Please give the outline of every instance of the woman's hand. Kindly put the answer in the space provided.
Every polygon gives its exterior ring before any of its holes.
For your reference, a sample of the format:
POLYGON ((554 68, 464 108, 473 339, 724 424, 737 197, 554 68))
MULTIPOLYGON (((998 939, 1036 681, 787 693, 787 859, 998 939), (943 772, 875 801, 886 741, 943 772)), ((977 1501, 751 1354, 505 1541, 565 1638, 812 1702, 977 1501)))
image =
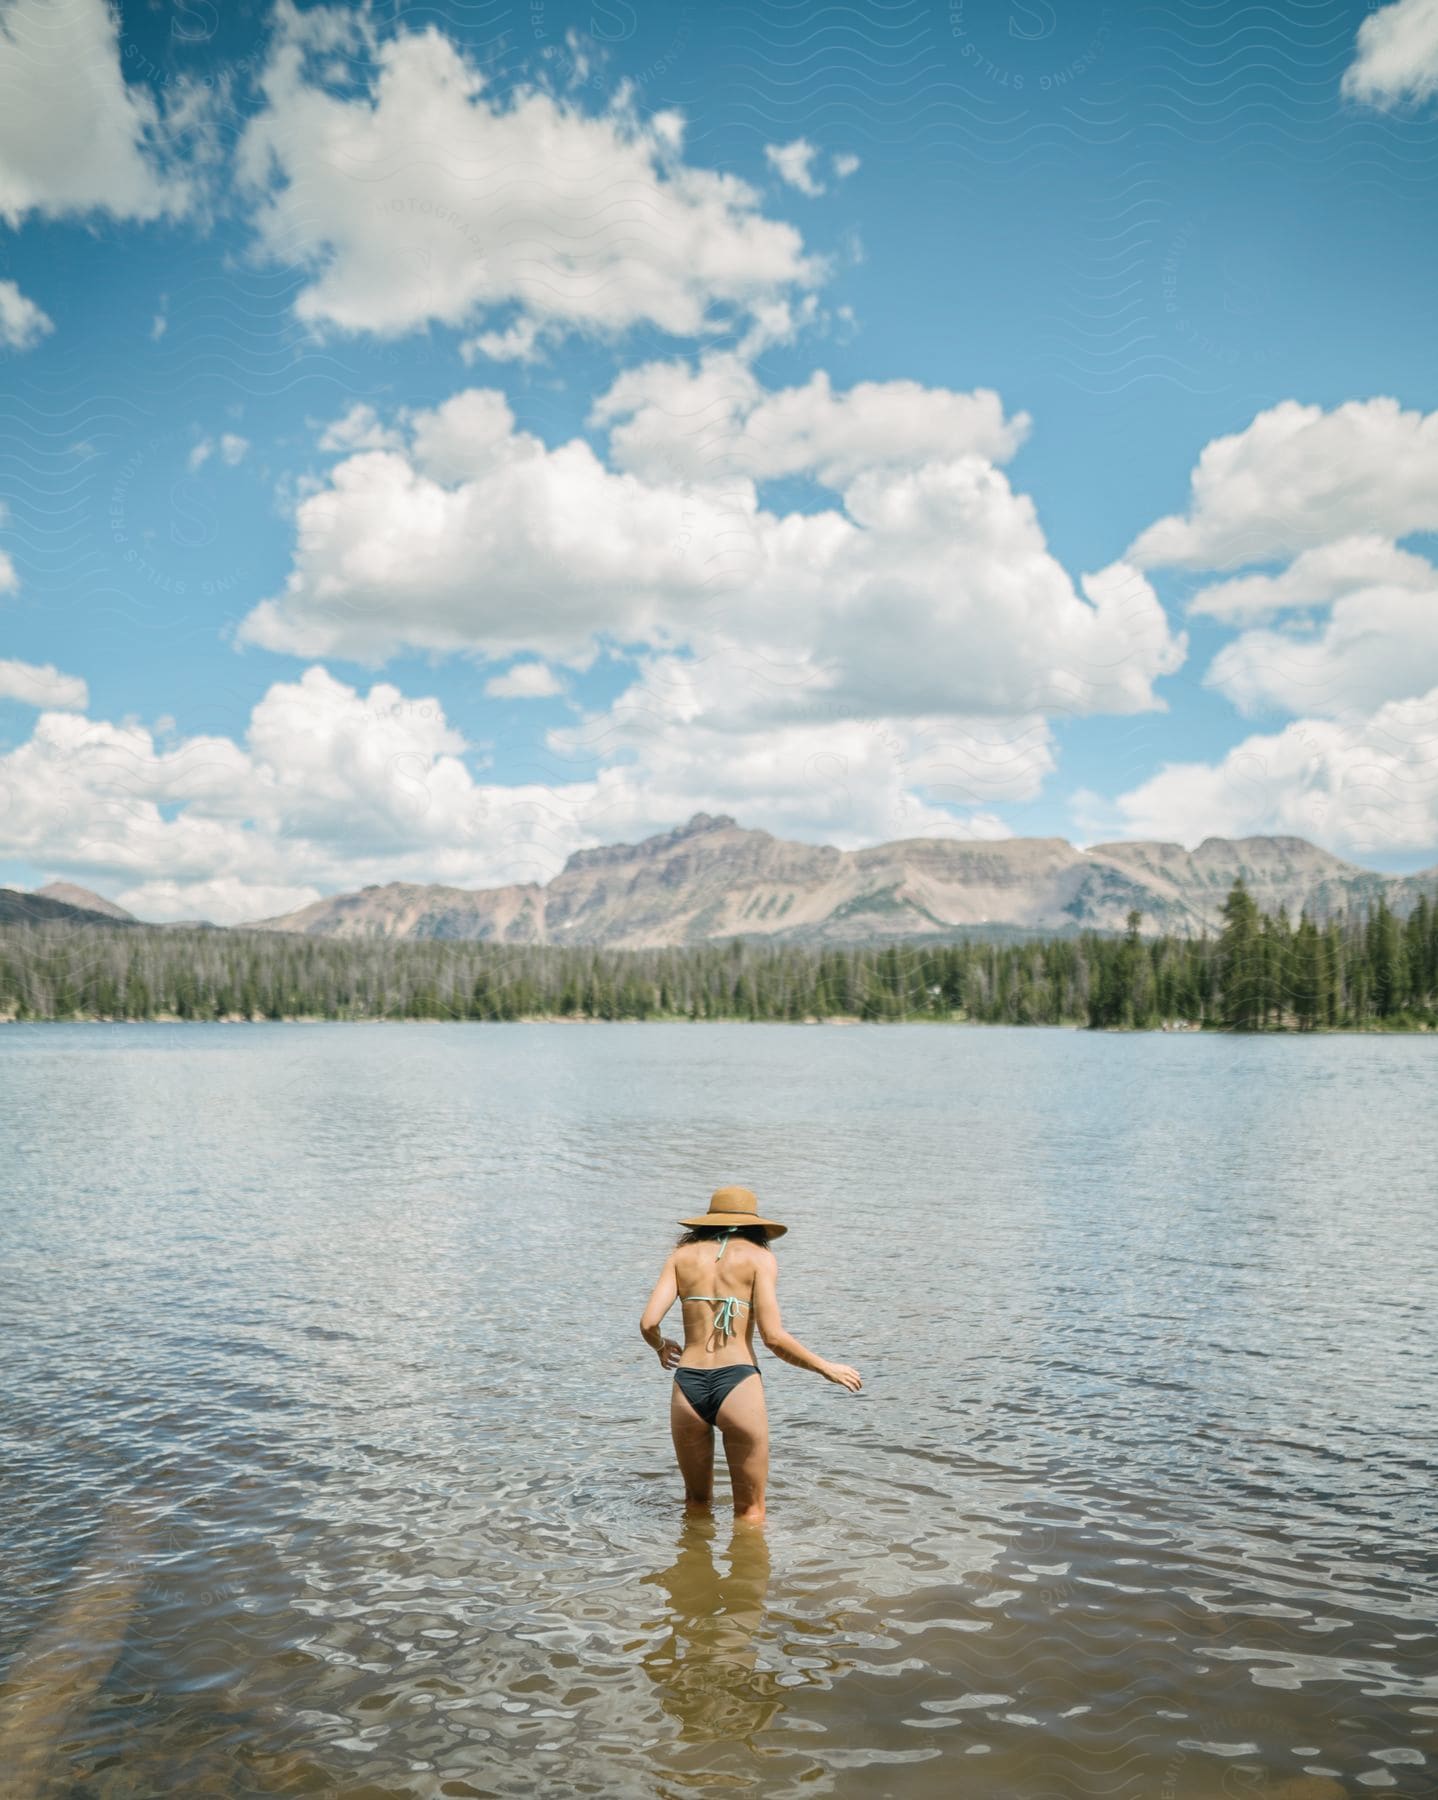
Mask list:
POLYGON ((858 1372, 850 1366, 836 1363, 826 1363, 820 1371, 826 1379, 853 1392, 859 1391, 863 1385, 858 1372))
POLYGON ((669 1369, 678 1365, 683 1352, 683 1346, 671 1339, 664 1338, 661 1342, 657 1352, 662 1368, 669 1369))

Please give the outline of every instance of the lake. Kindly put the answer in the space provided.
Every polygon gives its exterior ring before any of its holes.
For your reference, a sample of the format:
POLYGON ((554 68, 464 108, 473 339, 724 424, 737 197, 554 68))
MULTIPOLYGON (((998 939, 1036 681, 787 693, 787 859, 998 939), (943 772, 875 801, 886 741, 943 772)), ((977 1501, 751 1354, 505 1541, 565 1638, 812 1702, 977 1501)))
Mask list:
POLYGON ((1423 1038, 1136 1036, 915 1025, 814 1028, 737 1024, 11 1026, 0 1032, 4 1515, 0 1715, 13 1795, 680 1796, 1198 1800, 1438 1793, 1438 1552, 1435 1548, 1438 1045, 1423 1038), (639 1313, 684 1215, 735 1180, 791 1228, 778 1247, 785 1323, 810 1347, 863 1373, 857 1396, 761 1354, 774 1439, 767 1530, 732 1529, 721 1456, 713 1520, 685 1523, 667 1427, 669 1377, 638 1336, 639 1313))

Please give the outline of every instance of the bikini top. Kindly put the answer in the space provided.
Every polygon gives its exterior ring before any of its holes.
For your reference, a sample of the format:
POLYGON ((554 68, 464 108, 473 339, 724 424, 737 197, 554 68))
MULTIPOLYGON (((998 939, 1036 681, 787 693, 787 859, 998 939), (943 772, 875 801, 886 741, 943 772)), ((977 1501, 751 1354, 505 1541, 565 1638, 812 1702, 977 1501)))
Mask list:
MULTIPOLYGON (((725 1338, 733 1333, 736 1308, 740 1306, 750 1307, 750 1302, 734 1296, 709 1296, 692 1294, 687 1296, 680 1296, 681 1300, 713 1301, 717 1303, 719 1309, 715 1316, 715 1331, 725 1338)), ((720 1245, 716 1253, 716 1263, 721 1259, 730 1238, 738 1228, 723 1228, 720 1245)))

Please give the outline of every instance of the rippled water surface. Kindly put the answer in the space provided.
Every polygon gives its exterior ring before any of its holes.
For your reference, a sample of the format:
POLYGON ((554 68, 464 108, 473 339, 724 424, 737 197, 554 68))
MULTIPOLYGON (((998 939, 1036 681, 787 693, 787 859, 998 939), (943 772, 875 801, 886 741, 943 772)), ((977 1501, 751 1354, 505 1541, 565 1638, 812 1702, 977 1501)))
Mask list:
POLYGON ((1434 1545, 1436 1045, 1416 1039, 1244 1040, 942 1027, 610 1026, 12 1027, 0 1033, 3 1463, 0 1725, 11 1795, 688 1796, 1290 1797, 1438 1794, 1438 1561, 1434 1545), (767 1531, 713 1521, 684 1524, 666 1424, 669 1381, 636 1326, 680 1217, 723 1180, 746 1181, 791 1229, 779 1249, 785 1322, 810 1346, 864 1374, 857 1397, 761 1354, 775 1442, 767 1531))

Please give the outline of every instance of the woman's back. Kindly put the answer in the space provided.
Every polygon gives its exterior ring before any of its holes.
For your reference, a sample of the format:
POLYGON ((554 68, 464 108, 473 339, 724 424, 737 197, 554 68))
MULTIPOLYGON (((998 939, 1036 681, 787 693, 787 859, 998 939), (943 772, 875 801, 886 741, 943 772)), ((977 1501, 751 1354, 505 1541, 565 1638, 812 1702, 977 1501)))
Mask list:
POLYGON ((772 1252, 738 1236, 720 1240, 710 1239, 679 1246, 674 1253, 674 1266, 685 1331, 683 1367, 715 1367, 737 1362, 756 1362, 753 1348, 755 1279, 763 1259, 773 1260, 772 1252))

